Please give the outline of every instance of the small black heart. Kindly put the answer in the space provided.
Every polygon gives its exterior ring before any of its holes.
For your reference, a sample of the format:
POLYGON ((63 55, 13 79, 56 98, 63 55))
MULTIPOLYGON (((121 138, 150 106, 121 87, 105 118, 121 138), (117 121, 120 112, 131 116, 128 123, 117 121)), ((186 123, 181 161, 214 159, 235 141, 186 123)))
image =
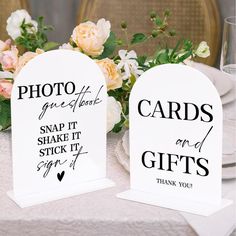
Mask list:
POLYGON ((66 171, 62 171, 62 172, 57 174, 57 177, 60 182, 61 182, 64 176, 65 172, 66 171))

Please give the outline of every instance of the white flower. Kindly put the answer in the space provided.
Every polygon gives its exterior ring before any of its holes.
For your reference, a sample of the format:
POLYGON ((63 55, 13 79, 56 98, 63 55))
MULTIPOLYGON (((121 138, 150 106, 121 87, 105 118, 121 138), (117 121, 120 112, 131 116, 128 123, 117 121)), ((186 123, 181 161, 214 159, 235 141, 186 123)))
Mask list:
POLYGON ((23 9, 19 10, 14 11, 16 12, 12 12, 10 16, 7 20, 7 24, 6 29, 8 33, 14 40, 20 36, 21 36, 21 25, 24 19, 26 24, 30 24, 29 23, 33 25, 31 29, 30 30, 32 34, 32 31, 36 31, 37 33, 37 29, 38 25, 37 22, 31 19, 31 17, 27 11, 23 9))
POLYGON ((121 74, 123 75, 123 79, 126 79, 130 77, 132 73, 135 77, 137 77, 143 73, 143 71, 138 69, 138 62, 136 61, 137 57, 137 55, 135 51, 133 50, 129 52, 126 50, 119 50, 118 54, 121 59, 118 65, 118 67, 120 70, 122 69, 125 71, 121 74))
POLYGON ((210 56, 210 50, 208 44, 207 46, 207 42, 203 41, 199 44, 199 45, 196 51, 195 52, 196 55, 200 57, 205 58, 209 56, 210 56))
POLYGON ((74 47, 69 43, 65 43, 63 44, 58 48, 61 49, 70 50, 77 51, 81 52, 80 48, 76 47, 74 47))
POLYGON ((114 97, 110 96, 108 96, 107 101, 107 133, 111 131, 114 128, 115 124, 119 123, 121 119, 121 115, 122 109, 120 103, 116 101, 114 97))
POLYGON ((62 44, 59 48, 60 49, 73 50, 73 46, 72 48, 71 44, 67 43, 62 44))

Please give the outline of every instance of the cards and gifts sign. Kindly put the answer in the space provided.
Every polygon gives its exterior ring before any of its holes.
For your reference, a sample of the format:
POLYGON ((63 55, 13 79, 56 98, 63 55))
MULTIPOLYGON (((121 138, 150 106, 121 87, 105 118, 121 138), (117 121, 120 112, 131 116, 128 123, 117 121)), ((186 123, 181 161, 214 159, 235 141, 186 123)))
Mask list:
POLYGON ((38 203, 108 187, 114 184, 106 178, 106 102, 107 94, 104 76, 96 63, 86 56, 80 53, 67 50, 55 50, 38 56, 27 64, 16 78, 12 94, 12 144, 13 166, 13 192, 11 196, 20 206, 26 206, 38 203))
POLYGON ((130 97, 130 170, 131 190, 122 193, 117 196, 123 198, 195 213, 208 215, 218 208, 222 207, 221 190, 222 147, 222 108, 219 96, 213 85, 207 77, 200 72, 192 68, 182 65, 172 65, 166 65, 158 66, 144 73, 135 84, 130 97), (208 205, 215 206, 209 208, 208 205))

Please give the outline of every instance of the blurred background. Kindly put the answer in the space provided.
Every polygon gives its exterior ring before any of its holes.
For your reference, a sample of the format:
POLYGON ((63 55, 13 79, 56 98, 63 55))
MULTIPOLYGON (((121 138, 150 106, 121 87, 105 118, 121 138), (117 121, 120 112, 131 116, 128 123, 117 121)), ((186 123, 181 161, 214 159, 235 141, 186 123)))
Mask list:
MULTIPOLYGON (((170 23, 177 32, 180 37, 188 38, 192 40, 197 44, 203 40, 207 41, 211 49, 211 57, 202 62, 215 66, 219 65, 219 58, 221 43, 223 23, 225 17, 235 15, 235 6, 236 0, 144 0, 108 0, 39 0, 13 0, 0 0, 0 14, 4 14, 1 8, 6 8, 11 3, 15 7, 17 1, 19 5, 26 6, 33 17, 44 16, 46 23, 54 26, 54 30, 49 35, 49 39, 62 43, 67 42, 71 35, 72 31, 76 24, 85 19, 97 20, 99 18, 103 17, 111 21, 113 30, 120 36, 121 31, 119 27, 121 20, 126 20, 129 26, 131 32, 148 32, 149 24, 148 18, 149 12, 153 9, 161 13, 165 8, 169 8, 172 12, 170 23), (4 6, 4 1, 6 2, 4 6)), ((144 52, 149 54, 153 53, 157 43, 153 42, 145 48, 137 48, 136 50, 140 53, 144 52)), ((1 22, 5 20, 6 16, 0 18, 1 22)), ((171 45, 175 42, 169 42, 171 45)))
MULTIPOLYGON (((79 16, 84 14, 90 18, 100 18, 93 15, 106 16, 112 21, 113 17, 106 12, 105 5, 109 2, 115 2, 112 4, 114 6, 113 11, 113 15, 117 15, 114 12, 125 11, 126 5, 123 9, 119 9, 122 1, 116 0, 110 1, 106 0, 104 1, 100 0, 96 1, 98 3, 99 1, 103 3, 99 13, 95 11, 94 15, 83 13, 81 14, 81 10, 80 7, 82 7, 81 0, 39 0, 29 0, 29 6, 34 17, 42 15, 45 16, 46 22, 55 26, 55 30, 50 34, 50 39, 57 39, 60 43, 67 42, 70 37, 72 30, 78 22, 78 21, 82 20, 83 16, 79 16)), ((210 29, 212 30, 211 34, 215 34, 214 38, 217 49, 215 49, 211 46, 212 50, 214 50, 213 54, 217 54, 216 59, 205 61, 203 60, 205 63, 217 66, 219 65, 221 38, 223 26, 224 19, 225 17, 235 15, 235 4, 236 0, 215 0, 216 4, 218 5, 219 15, 219 21, 221 22, 216 22, 210 26, 210 28, 214 27, 217 29, 210 29), (216 26, 220 23, 220 27, 216 26)), ((140 13, 140 18, 145 18, 148 14, 151 9, 152 11, 153 5, 149 2, 154 2, 147 0, 143 1, 135 0, 135 5, 140 3, 150 5, 150 9, 143 9, 142 15, 140 13)), ((134 10, 140 10, 133 7, 126 10, 130 11, 123 15, 128 23, 135 14, 134 10)), ((173 13, 172 18, 175 18, 175 9, 171 9, 172 7, 176 9, 175 5, 174 0, 167 1, 169 0, 162 1, 158 0, 157 2, 165 2, 168 8, 168 2, 170 6, 169 8, 173 13)), ((196 9, 198 7, 194 5, 193 0, 188 0, 188 2, 192 2, 192 7, 196 9)), ((179 0, 180 7, 184 8, 185 6, 181 6, 181 2, 184 5, 184 1, 180 1, 179 0)), ((204 40, 200 32, 199 41, 204 40)), ((120 23, 118 22, 112 22, 112 26, 120 23)), ((139 28, 131 29, 132 30, 138 32, 139 28)), ((196 20, 196 25, 202 23, 196 20)), ((184 26, 178 30, 184 31, 184 26)), ((193 40, 198 37, 193 35, 193 40)), ((193 13, 193 17, 200 17, 202 16, 195 16, 193 13)), ((188 32, 186 32, 185 37, 187 36, 188 32)), ((205 0, 205 2, 209 2, 209 0, 205 0)), ((115 17, 119 19, 119 15, 115 17)), ((211 20, 217 21, 217 19, 213 19, 211 20)), ((118 29, 117 25, 114 26, 118 29)), ((200 29, 196 28, 195 31, 200 29)), ((146 19, 146 23, 149 21, 146 19)), ((151 53, 150 49, 148 53, 151 53)), ((166 6, 164 4, 163 8, 166 6)), ((216 55, 211 55, 214 57, 216 55)))
MULTIPOLYGON (((55 26, 55 29, 50 35, 52 39, 56 39, 60 42, 66 42, 70 36, 72 30, 75 26, 77 22, 77 18, 81 0, 66 0, 68 1, 62 0, 28 0, 31 11, 33 17, 41 16, 45 16, 46 22, 55 26)), ((235 0, 217 0, 218 5, 220 13, 221 25, 223 24, 223 19, 228 16, 235 15, 235 0)), ((144 3, 149 1, 145 0, 144 3)), ((128 21, 130 19, 124 19, 128 21)), ((120 0, 115 0, 118 2, 120 0)), ((193 1, 189 0, 187 1, 193 1)), ((204 1, 210 1, 206 0, 204 1)), ((132 17, 132 15, 129 16, 132 17)))

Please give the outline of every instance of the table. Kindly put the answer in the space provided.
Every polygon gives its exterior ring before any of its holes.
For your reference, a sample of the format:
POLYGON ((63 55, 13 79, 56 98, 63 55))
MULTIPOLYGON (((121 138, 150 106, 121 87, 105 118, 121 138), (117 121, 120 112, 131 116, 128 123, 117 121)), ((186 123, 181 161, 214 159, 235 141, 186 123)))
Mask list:
POLYGON ((56 201, 22 209, 17 206, 14 202, 10 200, 6 194, 8 190, 12 189, 11 144, 11 135, 10 131, 0 132, 0 236, 48 236, 52 235, 61 236, 109 236, 133 235, 164 236, 177 236, 194 236, 196 234, 183 217, 177 211, 123 200, 116 198, 116 194, 129 188, 129 175, 118 163, 114 154, 114 149, 117 142, 122 134, 108 134, 107 167, 108 176, 116 183, 115 187, 56 201))

